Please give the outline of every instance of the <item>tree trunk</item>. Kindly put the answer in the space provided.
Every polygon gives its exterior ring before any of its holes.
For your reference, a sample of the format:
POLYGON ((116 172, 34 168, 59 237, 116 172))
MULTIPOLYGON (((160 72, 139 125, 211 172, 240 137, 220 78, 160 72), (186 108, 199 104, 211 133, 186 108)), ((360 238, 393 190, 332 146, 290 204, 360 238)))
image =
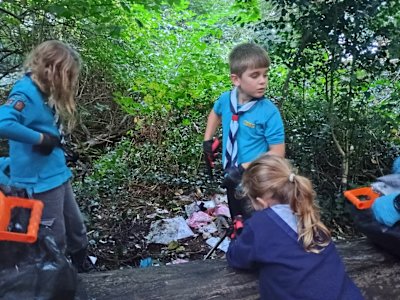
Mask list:
MULTIPOLYGON (((226 260, 218 259, 217 260, 197 261, 171 266, 152 267, 143 269, 118 270, 81 275, 82 283, 89 299, 166 299, 170 300, 177 299, 259 299, 257 275, 249 272, 240 272, 227 266, 226 260)), ((337 247, 342 257, 350 276, 361 290, 366 299, 400 299, 400 261, 376 248, 365 239, 337 243, 337 247)))

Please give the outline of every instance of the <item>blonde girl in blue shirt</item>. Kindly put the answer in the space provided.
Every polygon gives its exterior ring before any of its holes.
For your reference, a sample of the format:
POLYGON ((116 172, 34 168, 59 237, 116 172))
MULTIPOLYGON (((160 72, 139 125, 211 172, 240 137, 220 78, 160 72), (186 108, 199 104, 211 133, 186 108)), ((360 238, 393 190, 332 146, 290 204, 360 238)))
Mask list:
POLYGON ((71 130, 74 122, 74 114, 76 109, 74 97, 77 87, 80 65, 80 57, 71 47, 61 41, 51 40, 42 43, 33 49, 25 63, 27 73, 15 83, 7 99, 6 103, 0 106, 0 137, 9 139, 10 175, 10 184, 20 187, 24 187, 30 197, 43 201, 44 207, 42 218, 42 224, 52 229, 56 242, 61 250, 70 254, 74 263, 79 269, 86 256, 87 239, 86 230, 80 210, 75 200, 70 181, 72 174, 67 165, 61 142, 65 130, 71 130))

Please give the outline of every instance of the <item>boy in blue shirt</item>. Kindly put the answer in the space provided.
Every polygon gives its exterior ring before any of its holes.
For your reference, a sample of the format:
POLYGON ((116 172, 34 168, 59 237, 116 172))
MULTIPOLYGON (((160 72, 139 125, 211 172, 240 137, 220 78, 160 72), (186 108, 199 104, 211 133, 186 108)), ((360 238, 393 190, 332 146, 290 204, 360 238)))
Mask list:
POLYGON ((207 157, 213 157, 212 149, 213 137, 218 126, 222 123, 223 144, 222 148, 225 177, 222 186, 227 188, 228 203, 232 219, 239 215, 248 215, 244 206, 244 200, 236 197, 236 189, 241 179, 243 173, 250 163, 262 154, 267 153, 284 157, 285 153, 284 132, 284 127, 278 108, 268 99, 264 95, 268 82, 268 71, 270 64, 270 59, 266 51, 258 45, 246 42, 235 47, 229 55, 230 77, 234 87, 231 91, 224 92, 215 103, 208 117, 203 146, 204 152, 207 157))

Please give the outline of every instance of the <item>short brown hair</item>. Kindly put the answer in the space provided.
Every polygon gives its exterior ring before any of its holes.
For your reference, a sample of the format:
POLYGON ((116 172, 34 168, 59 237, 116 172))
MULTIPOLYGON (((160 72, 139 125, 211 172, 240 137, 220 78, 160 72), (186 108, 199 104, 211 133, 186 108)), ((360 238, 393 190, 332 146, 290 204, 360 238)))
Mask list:
POLYGON ((231 52, 229 56, 229 60, 230 70, 231 74, 235 74, 240 77, 248 68, 269 68, 271 62, 268 54, 266 50, 259 46, 253 43, 245 43, 236 46, 231 52))

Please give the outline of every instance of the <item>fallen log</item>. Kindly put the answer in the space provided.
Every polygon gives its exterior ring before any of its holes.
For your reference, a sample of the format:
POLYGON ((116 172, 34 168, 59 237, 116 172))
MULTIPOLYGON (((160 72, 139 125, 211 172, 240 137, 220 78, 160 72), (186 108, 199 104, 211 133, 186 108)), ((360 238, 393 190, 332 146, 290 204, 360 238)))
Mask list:
MULTIPOLYGON (((176 265, 135 269, 118 270, 81 275, 82 285, 87 294, 89 299, 103 300, 108 299, 186 299, 259 299, 257 276, 253 273, 234 270, 227 266, 226 260, 222 259, 197 261, 176 265)), ((400 260, 380 250, 365 239, 354 240, 354 241, 337 243, 337 247, 342 257, 350 276, 361 290, 366 299, 382 300, 391 299, 400 299, 400 260)))

